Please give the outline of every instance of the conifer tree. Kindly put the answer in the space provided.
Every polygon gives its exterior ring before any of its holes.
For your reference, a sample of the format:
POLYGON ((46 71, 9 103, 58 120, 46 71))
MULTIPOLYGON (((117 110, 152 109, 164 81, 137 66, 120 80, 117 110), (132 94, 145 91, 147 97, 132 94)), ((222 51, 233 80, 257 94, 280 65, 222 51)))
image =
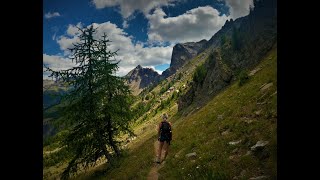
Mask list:
POLYGON ((131 117, 130 110, 130 90, 124 83, 123 79, 114 74, 118 69, 118 61, 112 59, 118 54, 107 49, 110 41, 105 34, 99 39, 94 39, 95 30, 92 25, 90 27, 81 29, 80 42, 75 44, 73 48, 70 49, 72 62, 75 62, 76 66, 67 70, 55 71, 47 67, 47 69, 55 79, 69 84, 72 88, 62 101, 64 103, 62 112, 64 124, 68 124, 67 128, 68 132, 62 143, 72 154, 71 159, 67 167, 62 174, 62 179, 66 179, 79 170, 94 165, 98 158, 105 157, 110 163, 113 157, 120 155, 119 143, 115 138, 121 133, 132 133, 129 127, 129 121, 131 117))

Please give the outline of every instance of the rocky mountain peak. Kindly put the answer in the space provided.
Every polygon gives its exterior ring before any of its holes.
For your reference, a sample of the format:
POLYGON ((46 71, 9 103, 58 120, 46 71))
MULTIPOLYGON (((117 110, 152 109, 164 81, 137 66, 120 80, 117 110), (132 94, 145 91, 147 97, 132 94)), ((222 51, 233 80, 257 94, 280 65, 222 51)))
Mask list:
POLYGON ((125 77, 127 80, 127 85, 128 83, 130 87, 133 92, 134 95, 136 95, 140 93, 143 89, 152 84, 157 83, 160 79, 160 75, 155 71, 151 68, 144 68, 140 65, 138 65, 138 66, 129 72, 125 77))

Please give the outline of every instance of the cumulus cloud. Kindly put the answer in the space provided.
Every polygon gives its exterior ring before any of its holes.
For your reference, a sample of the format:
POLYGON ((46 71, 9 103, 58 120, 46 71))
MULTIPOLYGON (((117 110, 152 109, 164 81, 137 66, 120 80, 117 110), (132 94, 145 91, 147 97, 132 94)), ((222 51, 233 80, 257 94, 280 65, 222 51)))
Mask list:
POLYGON ((180 42, 184 42, 197 41, 204 39, 209 39, 224 25, 226 20, 230 18, 225 15, 220 16, 219 11, 215 9, 210 6, 205 6, 192 9, 181 15, 175 17, 171 17, 165 18, 166 14, 161 8, 157 8, 152 14, 146 16, 149 21, 148 39, 151 41, 166 41, 174 43, 180 42))
POLYGON ((62 56, 51 55, 43 54, 43 64, 47 66, 48 66, 54 70, 64 70, 69 68, 74 67, 75 63, 72 62, 71 59, 60 57, 62 56))
POLYGON ((79 42, 80 42, 80 40, 78 36, 74 36, 71 38, 65 36, 61 36, 56 39, 56 40, 60 47, 60 49, 64 51, 65 55, 68 55, 69 53, 69 52, 68 48, 72 48, 74 47, 73 44, 79 42))
POLYGON ((80 21, 77 25, 73 25, 69 24, 67 30, 67 34, 71 36, 74 36, 79 34, 80 32, 78 28, 82 28, 83 26, 81 22, 80 21))
POLYGON ((92 2, 98 10, 106 7, 110 7, 119 6, 121 15, 125 18, 127 18, 132 15, 135 11, 139 11, 144 13, 145 15, 147 14, 153 9, 157 7, 173 5, 172 3, 177 0, 93 0, 92 2))
MULTIPOLYGON (((96 27, 96 34, 94 34, 94 38, 100 38, 105 33, 112 42, 110 42, 109 50, 114 51, 118 50, 116 60, 121 60, 119 64, 119 71, 117 75, 121 76, 125 75, 139 64, 144 67, 153 67, 153 68, 157 65, 166 64, 170 63, 173 45, 168 46, 156 47, 144 47, 144 44, 140 42, 135 44, 132 41, 132 37, 127 34, 124 30, 118 27, 114 24, 110 22, 106 22, 101 24, 95 23, 92 24, 95 29, 96 27)), ((68 48, 72 48, 74 43, 79 42, 78 33, 72 29, 76 26, 72 25, 69 25, 67 31, 67 35, 63 35, 57 38, 57 42, 60 47, 60 49, 64 51, 65 55, 68 55, 68 48)))
POLYGON ((54 13, 49 12, 47 13, 46 13, 44 17, 47 19, 54 18, 52 17, 57 17, 62 16, 58 13, 60 12, 52 12, 54 13))
POLYGON ((248 15, 250 10, 250 6, 253 6, 253 0, 219 0, 221 1, 225 1, 226 4, 229 8, 230 16, 232 19, 236 19, 240 17, 242 17, 248 15))

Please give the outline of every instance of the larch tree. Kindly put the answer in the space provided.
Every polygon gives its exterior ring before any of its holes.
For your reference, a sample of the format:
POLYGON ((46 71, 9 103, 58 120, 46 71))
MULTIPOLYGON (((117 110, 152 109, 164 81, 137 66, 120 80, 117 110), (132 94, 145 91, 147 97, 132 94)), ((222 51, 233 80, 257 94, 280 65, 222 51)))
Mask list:
POLYGON ((73 48, 69 49, 71 53, 71 58, 75 66, 66 70, 55 71, 47 67, 47 71, 51 72, 50 77, 54 77, 58 81, 64 82, 70 85, 72 88, 69 92, 63 99, 63 108, 62 113, 64 124, 68 124, 67 129, 67 134, 61 144, 70 151, 72 155, 67 167, 62 174, 62 179, 66 179, 81 169, 94 165, 99 158, 105 157, 110 163, 114 156, 120 156, 119 142, 116 138, 121 134, 132 133, 129 127, 129 120, 131 119, 130 102, 131 93, 127 85, 125 85, 123 78, 115 75, 119 62, 114 59, 118 52, 108 50, 109 43, 110 41, 105 34, 100 39, 96 39, 94 35, 96 32, 92 25, 90 27, 78 30, 82 33, 79 36, 80 42, 74 44, 73 48))

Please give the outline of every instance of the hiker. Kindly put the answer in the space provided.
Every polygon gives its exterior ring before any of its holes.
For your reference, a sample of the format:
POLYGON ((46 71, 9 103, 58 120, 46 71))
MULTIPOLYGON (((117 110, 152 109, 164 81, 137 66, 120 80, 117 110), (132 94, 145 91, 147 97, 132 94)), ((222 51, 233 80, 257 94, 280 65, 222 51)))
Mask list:
POLYGON ((157 163, 160 164, 160 162, 162 150, 164 150, 164 156, 163 161, 164 161, 168 153, 168 149, 170 144, 170 142, 172 139, 171 122, 167 122, 168 116, 165 112, 162 116, 162 120, 163 119, 160 123, 158 127, 158 137, 159 145, 157 157, 157 163))

